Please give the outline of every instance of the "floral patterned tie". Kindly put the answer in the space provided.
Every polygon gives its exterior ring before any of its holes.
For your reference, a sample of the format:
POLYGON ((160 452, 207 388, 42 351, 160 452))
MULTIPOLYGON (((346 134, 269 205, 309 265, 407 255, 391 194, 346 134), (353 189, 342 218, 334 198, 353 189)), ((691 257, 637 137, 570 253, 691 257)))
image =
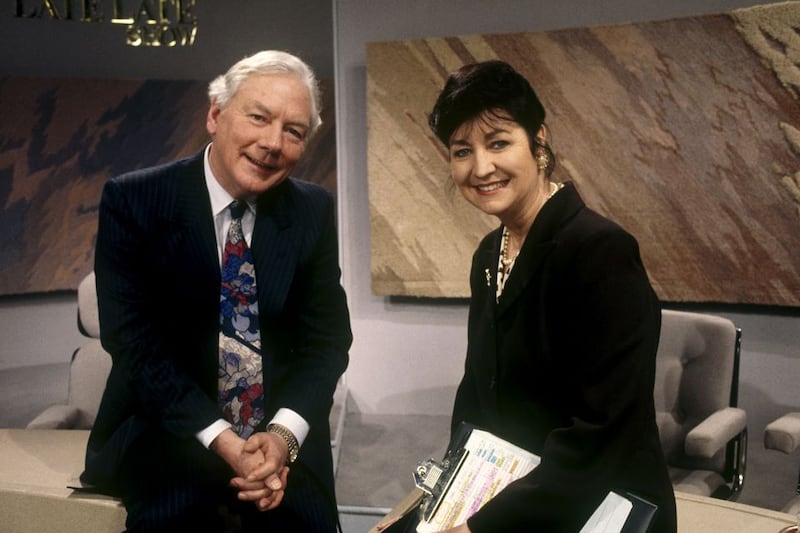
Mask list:
POLYGON ((218 379, 220 404, 225 418, 233 425, 233 429, 245 439, 253 433, 255 427, 264 417, 263 378, 255 271, 252 253, 243 236, 241 220, 247 206, 246 202, 234 201, 230 206, 232 220, 228 232, 222 259, 220 309, 220 361, 218 379))

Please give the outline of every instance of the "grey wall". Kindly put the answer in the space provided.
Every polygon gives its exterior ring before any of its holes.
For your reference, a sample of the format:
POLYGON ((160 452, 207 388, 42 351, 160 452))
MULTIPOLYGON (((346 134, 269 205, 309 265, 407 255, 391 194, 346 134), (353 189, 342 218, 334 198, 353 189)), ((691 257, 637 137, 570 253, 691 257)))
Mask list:
MULTIPOLYGON (((529 31, 651 20, 718 12, 769 2, 735 0, 565 0, 558 2, 511 0, 451 0, 443 3, 426 0, 335 0, 336 81, 340 210, 345 285, 349 296, 355 337, 348 378, 351 394, 350 409, 373 413, 429 412, 448 415, 462 367, 465 349, 467 309, 462 305, 392 300, 371 295, 369 285, 369 218, 366 169, 366 91, 365 46, 367 42, 466 34, 529 31)), ((764 419, 800 405, 800 389, 795 384, 800 375, 800 314, 734 312, 708 307, 702 310, 731 317, 744 331, 740 405, 754 409, 751 427, 754 439, 759 439, 764 419)))

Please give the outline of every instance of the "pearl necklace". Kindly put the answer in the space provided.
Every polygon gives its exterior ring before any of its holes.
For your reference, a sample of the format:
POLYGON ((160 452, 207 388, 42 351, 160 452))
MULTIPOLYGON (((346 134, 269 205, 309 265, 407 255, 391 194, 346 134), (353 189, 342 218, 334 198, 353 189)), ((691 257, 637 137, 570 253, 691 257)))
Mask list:
MULTIPOLYGON (((522 246, 520 248, 512 258, 508 257, 508 243, 510 239, 508 228, 504 225, 503 229, 497 279, 498 277, 496 296, 498 300, 518 256, 522 246)), ((558 183, 550 182, 550 191, 542 204, 543 205, 557 192, 563 187, 563 183, 558 183)), ((487 282, 489 273, 487 268, 487 282)))
MULTIPOLYGON (((505 275, 507 276, 511 269, 520 251, 519 249, 513 258, 509 258, 507 253, 509 238, 510 240, 509 233, 507 226, 503 226, 500 260, 505 271, 505 275)), ((542 205, 548 201, 559 190, 563 187, 563 183, 558 183, 550 182, 550 191, 542 205)))

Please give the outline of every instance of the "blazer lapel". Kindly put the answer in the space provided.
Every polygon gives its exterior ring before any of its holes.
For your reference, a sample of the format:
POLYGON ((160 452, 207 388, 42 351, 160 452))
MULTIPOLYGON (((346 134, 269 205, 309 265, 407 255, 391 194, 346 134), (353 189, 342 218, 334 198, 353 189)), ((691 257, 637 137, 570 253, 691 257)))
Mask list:
POLYGON ((497 315, 502 316, 519 296, 523 293, 531 278, 535 275, 544 259, 555 246, 554 242, 550 241, 529 246, 528 247, 526 242, 525 250, 521 251, 515 262, 515 264, 497 304, 497 315))
POLYGON ((251 246, 254 256, 258 288, 259 304, 259 313, 263 317, 279 313, 287 296, 297 261, 297 255, 293 250, 302 237, 296 233, 301 230, 299 225, 293 223, 290 193, 289 188, 291 184, 287 181, 260 199, 257 207, 256 220, 251 246))
POLYGON ((214 234, 214 221, 205 181, 202 151, 196 159, 192 160, 191 167, 187 169, 186 179, 181 180, 181 184, 188 185, 178 194, 179 207, 176 211, 176 222, 184 232, 185 246, 189 249, 184 257, 190 257, 196 268, 204 279, 214 280, 215 284, 219 286, 219 257, 217 253, 217 238, 214 234))
MULTIPOLYGON (((171 195, 175 206, 169 209, 165 219, 165 227, 161 230, 165 238, 164 255, 166 264, 179 265, 187 273, 187 277, 193 283, 203 280, 216 286, 218 291, 220 272, 210 201, 204 179, 202 153, 184 161, 185 165, 176 168, 175 173, 168 186, 176 188, 171 195)), ((193 286, 192 293, 205 294, 204 288, 193 286)))
POLYGON ((557 236, 559 231, 568 220, 573 217, 584 204, 580 198, 572 183, 566 183, 563 189, 544 205, 537 216, 521 249, 497 305, 497 316, 501 316, 524 291, 531 279, 535 276, 545 259, 557 245, 557 236))
POLYGON ((298 257, 294 249, 302 236, 296 235, 300 230, 300 225, 293 223, 289 185, 288 180, 260 197, 257 205, 255 226, 251 246, 255 263, 259 310, 260 331, 262 342, 262 366, 265 399, 269 405, 271 393, 274 359, 268 341, 272 336, 269 329, 274 322, 270 319, 280 313, 289 291, 298 257))

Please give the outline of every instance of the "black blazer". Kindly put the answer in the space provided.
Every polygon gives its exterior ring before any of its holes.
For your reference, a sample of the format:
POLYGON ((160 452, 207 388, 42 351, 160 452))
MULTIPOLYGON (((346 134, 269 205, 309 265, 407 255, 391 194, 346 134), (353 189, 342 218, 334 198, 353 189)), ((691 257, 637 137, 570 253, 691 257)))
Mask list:
MULTIPOLYGON (((220 269, 210 203, 204 179, 203 152, 190 158, 112 179, 104 187, 100 210, 95 263, 102 343, 114 361, 88 446, 84 480, 108 492, 120 495, 119 472, 126 456, 144 436, 163 434, 190 447, 199 445, 193 435, 222 416, 216 402, 218 349, 220 269)), ((340 284, 334 202, 322 187, 289 178, 259 198, 252 245, 257 276, 267 423, 279 407, 292 408, 309 422, 311 429, 293 468, 305 468, 315 473, 332 498, 333 479, 328 418, 337 381, 348 364, 348 350, 352 340, 345 294, 340 284)))
POLYGON ((527 476, 507 487, 468 521, 472 533, 514 531, 577 532, 609 490, 631 491, 660 506, 655 532, 675 532, 674 496, 660 446, 653 401, 655 358, 660 329, 660 305, 650 285, 634 238, 620 227, 587 208, 570 182, 544 205, 531 228, 498 303, 494 294, 502 227, 485 236, 473 257, 467 359, 454 407, 453 433, 463 420, 486 429, 541 456, 543 462, 527 476))

